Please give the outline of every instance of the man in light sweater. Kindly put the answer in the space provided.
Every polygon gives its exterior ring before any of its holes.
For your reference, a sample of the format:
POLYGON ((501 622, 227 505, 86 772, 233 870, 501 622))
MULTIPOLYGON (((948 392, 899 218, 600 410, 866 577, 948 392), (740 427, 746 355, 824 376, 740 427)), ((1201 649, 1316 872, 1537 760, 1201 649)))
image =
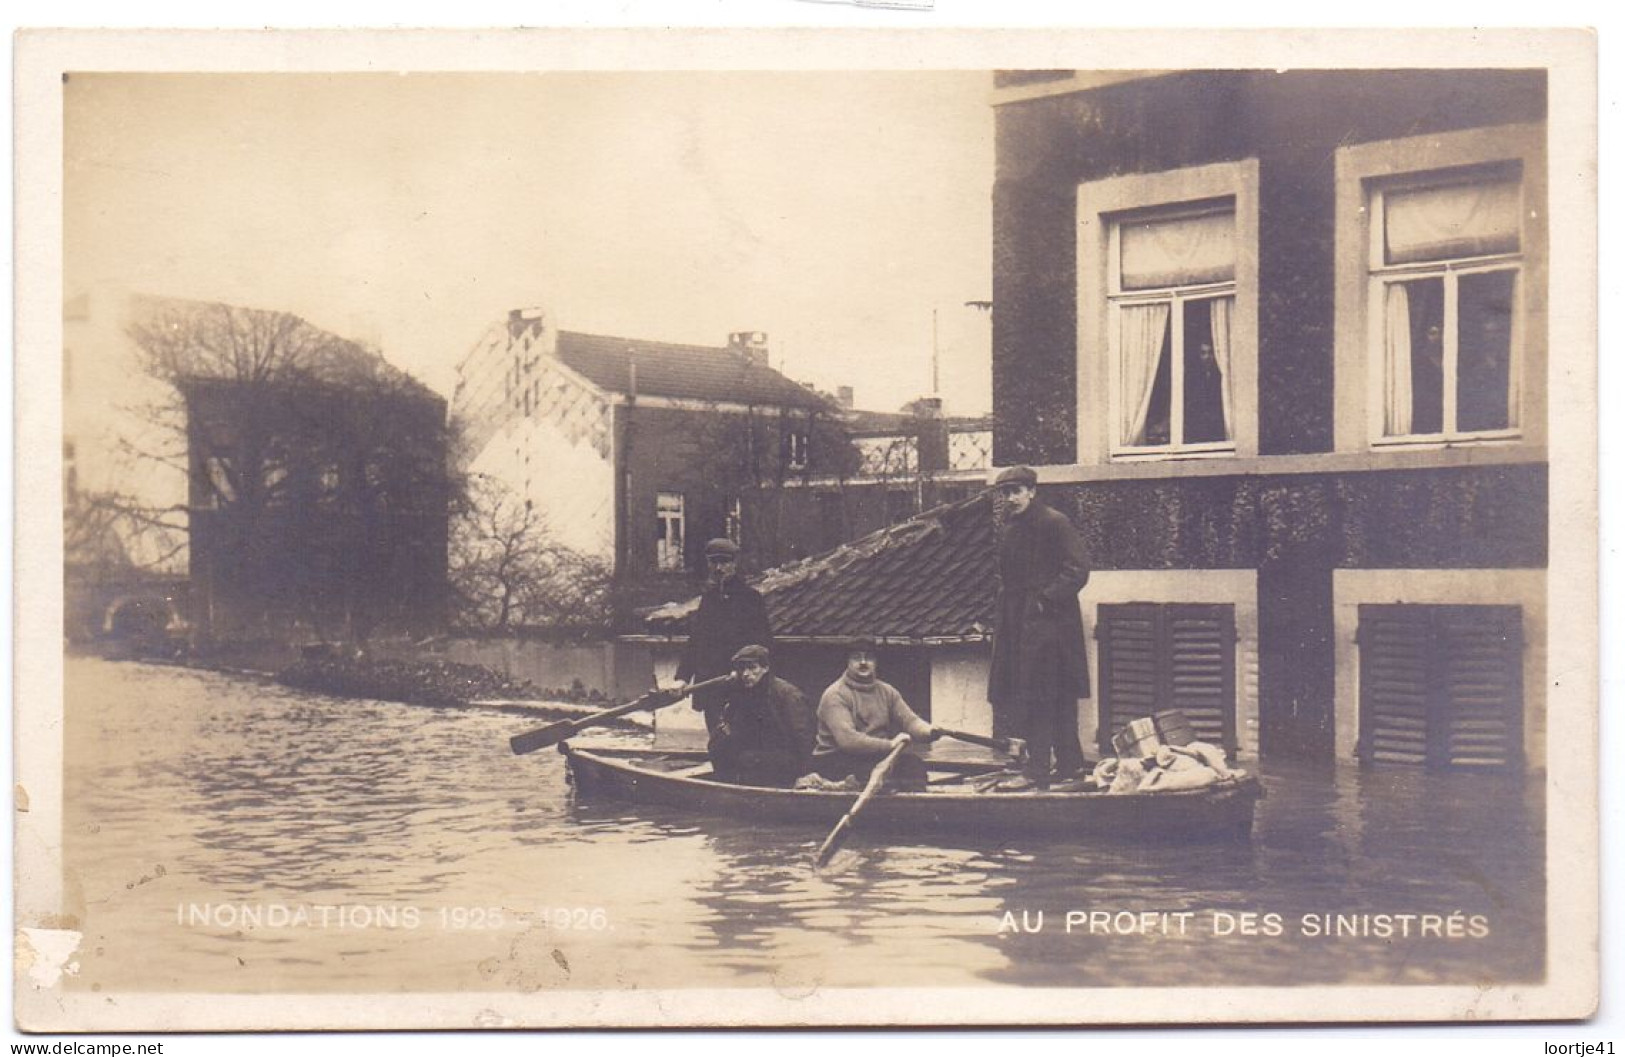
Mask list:
MULTIPOLYGON (((873 640, 858 640, 849 647, 845 672, 823 694, 817 710, 818 728, 813 754, 813 769, 826 779, 840 780, 853 775, 863 782, 877 763, 898 743, 926 744, 941 735, 930 725, 914 713, 894 687, 876 677, 877 651, 873 640)), ((891 773, 892 782, 902 788, 924 788, 928 772, 920 758, 905 753, 898 759, 891 773)))

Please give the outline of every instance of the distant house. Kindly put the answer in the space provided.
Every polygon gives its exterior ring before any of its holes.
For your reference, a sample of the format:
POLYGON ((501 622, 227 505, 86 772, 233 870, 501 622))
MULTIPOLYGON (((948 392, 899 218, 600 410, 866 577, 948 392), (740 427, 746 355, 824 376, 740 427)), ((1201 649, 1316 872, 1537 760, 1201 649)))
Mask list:
MULTIPOLYGON (((881 676, 896 686, 916 711, 941 725, 984 732, 992 730, 991 713, 985 699, 994 606, 996 570, 994 503, 984 488, 971 497, 927 511, 819 555, 771 569, 753 581, 764 597, 775 633, 775 670, 815 698, 843 671, 845 648, 856 637, 873 637, 879 645, 881 676)), ((659 608, 647 615, 642 633, 626 637, 649 646, 658 667, 672 666, 685 641, 697 598, 659 608)))
POLYGON ((852 389, 843 386, 835 398, 842 408, 839 419, 858 455, 853 473, 812 476, 788 481, 783 503, 794 514, 783 519, 782 531, 770 560, 777 564, 816 554, 907 519, 924 510, 962 499, 982 489, 992 458, 992 418, 985 416, 944 416, 940 398, 920 398, 894 413, 852 408, 852 389))
POLYGON ((525 502, 545 513, 550 533, 561 543, 613 562, 617 621, 630 627, 636 608, 688 596, 703 573, 705 540, 726 535, 740 544, 746 567, 762 565, 781 535, 781 497, 788 481, 853 472, 857 458, 831 402, 770 368, 765 334, 733 333, 725 346, 700 346, 561 331, 539 310, 515 310, 487 332, 461 362, 451 413, 465 436, 465 468, 504 482, 525 502))
POLYGON ((1101 729, 1137 713, 1196 702, 1223 710, 1247 752, 1382 766, 1512 770, 1545 766, 1547 245, 1546 78, 1541 70, 1049 72, 997 76, 993 359, 996 462, 1038 466, 1042 495, 1082 530, 1096 571, 1083 597, 1097 658, 1094 715, 1101 729))
POLYGON ((426 631, 443 621, 447 544, 445 401, 384 361, 378 352, 320 330, 287 313, 98 289, 69 301, 65 314, 65 481, 70 634, 83 637, 120 632, 121 621, 149 633, 160 620, 188 624, 193 641, 364 637, 383 628, 426 631))

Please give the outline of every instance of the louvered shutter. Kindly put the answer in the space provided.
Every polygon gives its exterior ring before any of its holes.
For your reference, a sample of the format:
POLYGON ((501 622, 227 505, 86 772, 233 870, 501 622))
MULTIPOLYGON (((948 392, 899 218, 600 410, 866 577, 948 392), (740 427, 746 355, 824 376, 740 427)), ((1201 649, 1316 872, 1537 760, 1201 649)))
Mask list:
POLYGON ((1115 755, 1111 745, 1111 734, 1131 720, 1150 715, 1158 710, 1158 663, 1162 626, 1161 606, 1144 603, 1100 605, 1096 630, 1100 668, 1099 741, 1102 754, 1115 755))
POLYGON ((1368 761, 1423 765, 1427 761, 1429 704, 1431 696, 1429 663, 1431 629, 1426 607, 1402 605, 1360 605, 1359 610, 1359 640, 1361 664, 1361 757, 1368 761))
POLYGON ((1521 765, 1522 705, 1521 609, 1514 606, 1361 605, 1359 611, 1361 739, 1360 756, 1368 762, 1467 768, 1507 768, 1521 765))
POLYGON ((1171 708, 1184 712, 1201 740, 1234 753, 1237 748, 1235 709, 1235 636, 1234 606, 1224 605, 1129 603, 1099 606, 1096 636, 1099 646, 1100 672, 1099 728, 1102 753, 1112 754, 1110 735, 1126 723, 1171 708))
POLYGON ((1235 728, 1235 636, 1233 607, 1226 605, 1172 605, 1165 607, 1168 683, 1165 707, 1180 710, 1187 716, 1200 740, 1234 753, 1237 748, 1235 728))
POLYGON ((1521 763, 1522 687, 1521 611, 1515 606, 1440 607, 1435 620, 1435 635, 1442 666, 1439 680, 1441 733, 1437 754, 1452 767, 1507 768, 1521 763))

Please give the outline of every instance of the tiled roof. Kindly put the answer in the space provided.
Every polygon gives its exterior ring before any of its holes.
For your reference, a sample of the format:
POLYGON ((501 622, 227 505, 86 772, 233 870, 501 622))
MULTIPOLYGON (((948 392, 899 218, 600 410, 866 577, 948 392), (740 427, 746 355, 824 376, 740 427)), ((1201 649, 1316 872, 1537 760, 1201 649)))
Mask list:
POLYGON ((642 395, 721 402, 764 404, 821 410, 830 407, 827 400, 769 367, 753 362, 742 352, 723 347, 696 346, 559 331, 556 354, 563 363, 604 390, 627 393, 631 383, 631 366, 635 361, 637 392, 642 395))
MULTIPOLYGON (((770 570, 753 582, 764 595, 775 636, 784 640, 843 640, 861 636, 896 642, 950 642, 983 641, 992 628, 996 560, 991 498, 986 491, 960 502, 944 505, 825 553, 770 570)), ((678 636, 686 634, 688 619, 698 604, 698 598, 658 608, 646 618, 645 629, 653 635, 678 636)))

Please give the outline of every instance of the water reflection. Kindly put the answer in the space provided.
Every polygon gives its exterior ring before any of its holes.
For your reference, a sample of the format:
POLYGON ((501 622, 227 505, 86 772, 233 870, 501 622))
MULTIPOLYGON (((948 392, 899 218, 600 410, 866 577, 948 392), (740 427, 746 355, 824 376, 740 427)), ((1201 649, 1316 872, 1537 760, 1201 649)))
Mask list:
POLYGON ((1068 842, 979 833, 944 842, 859 831, 831 870, 811 868, 822 829, 692 817, 676 811, 576 799, 558 754, 511 757, 506 739, 535 722, 506 715, 331 700, 208 673, 77 660, 69 662, 65 850, 78 907, 92 938, 79 984, 226 990, 536 990, 559 987, 773 986, 789 994, 820 986, 1009 984, 1043 986, 1533 981, 1544 973, 1543 805, 1538 784, 1486 776, 1268 768, 1253 842, 1190 847, 1119 840, 1068 842), (415 909, 419 926, 365 929, 199 926, 176 921, 178 904, 355 905, 415 909), (1483 915, 1487 937, 1358 935, 1377 915, 1483 915), (1304 917, 1343 914, 1355 925, 1349 935, 1305 934, 1304 917))

